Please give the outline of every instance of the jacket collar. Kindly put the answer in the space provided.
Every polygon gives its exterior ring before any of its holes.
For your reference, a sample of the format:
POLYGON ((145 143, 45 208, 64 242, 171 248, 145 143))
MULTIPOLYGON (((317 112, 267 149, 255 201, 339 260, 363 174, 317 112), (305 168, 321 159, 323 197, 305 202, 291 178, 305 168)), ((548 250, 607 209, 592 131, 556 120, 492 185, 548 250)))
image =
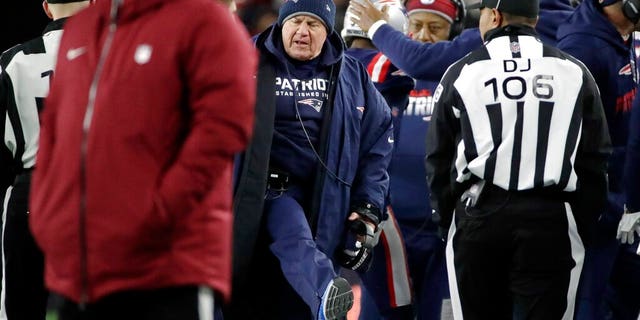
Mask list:
POLYGON ((43 32, 43 35, 49 32, 56 30, 60 30, 63 28, 65 21, 66 23, 67 18, 62 18, 55 20, 48 23, 43 32))
MULTIPOLYGON (((270 53, 283 63, 288 59, 281 40, 281 28, 276 23, 261 33, 256 39, 256 47, 263 52, 266 51, 270 53)), ((324 45, 323 46, 319 61, 320 65, 329 66, 339 62, 343 55, 345 50, 344 42, 337 32, 334 31, 328 35, 324 45)))
MULTIPOLYGON (((120 5, 118 11, 117 19, 118 23, 126 22, 134 19, 148 12, 160 7, 169 0, 120 0, 120 5)), ((110 21, 110 9, 113 2, 118 0, 111 0, 107 1, 98 1, 93 5, 100 6, 100 12, 102 12, 102 17, 103 23, 108 24, 110 21)))
POLYGON ((120 21, 124 22, 130 20, 134 19, 139 16, 147 12, 162 6, 168 0, 122 0, 121 11, 119 17, 120 21))
POLYGON ((516 35, 525 35, 532 36, 538 38, 537 32, 533 27, 521 24, 512 24, 502 27, 498 28, 487 31, 485 35, 485 43, 489 41, 498 37, 516 35))

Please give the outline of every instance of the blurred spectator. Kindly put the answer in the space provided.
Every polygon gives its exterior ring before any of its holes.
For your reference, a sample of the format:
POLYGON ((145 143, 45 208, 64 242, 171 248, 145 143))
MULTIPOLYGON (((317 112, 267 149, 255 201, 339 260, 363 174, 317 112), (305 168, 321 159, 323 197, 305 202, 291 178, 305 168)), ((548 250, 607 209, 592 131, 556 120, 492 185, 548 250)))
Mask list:
POLYGON ((347 8, 349 4, 349 0, 334 0, 334 2, 336 6, 336 23, 335 28, 337 31, 341 31, 344 27, 343 23, 347 8))
MULTIPOLYGON (((237 0, 236 3, 238 7, 238 13, 250 34, 255 35, 263 31, 277 20, 277 12, 281 5, 288 0, 237 0)), ((335 30, 340 31, 343 27, 343 21, 349 1, 347 0, 333 0, 336 7, 335 18, 336 16, 335 26, 335 30)))
POLYGON ((260 33, 266 29, 276 21, 278 17, 278 12, 269 5, 260 4, 253 6, 249 6, 241 10, 240 15, 242 21, 251 35, 255 35, 260 33))
POLYGON ((246 147, 251 131, 255 93, 255 53, 244 30, 218 1, 200 0, 115 0, 97 2, 68 21, 60 45, 55 74, 42 116, 42 125, 31 191, 29 223, 35 239, 45 254, 45 273, 47 288, 63 298, 57 309, 60 319, 212 319, 214 312, 220 314, 221 298, 230 299, 231 271, 231 185, 233 155, 246 147))

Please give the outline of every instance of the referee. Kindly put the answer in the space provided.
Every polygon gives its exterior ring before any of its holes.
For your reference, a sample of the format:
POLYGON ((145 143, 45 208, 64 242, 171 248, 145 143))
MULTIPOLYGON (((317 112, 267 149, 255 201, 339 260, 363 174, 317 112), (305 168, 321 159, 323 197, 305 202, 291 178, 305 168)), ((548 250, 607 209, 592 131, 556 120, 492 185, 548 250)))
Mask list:
POLYGON ((585 226, 596 217, 606 200, 606 162, 610 149, 610 141, 598 89, 589 71, 573 57, 541 43, 534 29, 538 14, 538 0, 482 0, 479 26, 485 45, 452 65, 434 93, 435 109, 427 139, 427 174, 432 193, 432 206, 440 218, 441 228, 449 228, 446 252, 453 311, 456 319, 573 319, 575 296, 584 256, 584 246, 578 231, 587 232, 585 226))
POLYGON ((17 320, 43 320, 45 316, 48 295, 44 287, 44 263, 42 253, 36 245, 29 229, 28 218, 29 212, 27 207, 31 176, 31 172, 34 167, 39 135, 39 113, 43 107, 43 102, 49 91, 49 82, 52 75, 65 18, 74 14, 89 5, 90 1, 64 0, 47 0, 42 3, 45 12, 53 21, 48 24, 42 36, 14 47, 4 52, 0 58, 0 65, 2 69, 0 76, 0 132, 3 142, 0 146, 0 153, 3 161, 0 170, 0 177, 16 175, 13 184, 6 189, 2 189, 3 202, 2 251, 3 267, 2 291, 0 299, 0 319, 17 320))

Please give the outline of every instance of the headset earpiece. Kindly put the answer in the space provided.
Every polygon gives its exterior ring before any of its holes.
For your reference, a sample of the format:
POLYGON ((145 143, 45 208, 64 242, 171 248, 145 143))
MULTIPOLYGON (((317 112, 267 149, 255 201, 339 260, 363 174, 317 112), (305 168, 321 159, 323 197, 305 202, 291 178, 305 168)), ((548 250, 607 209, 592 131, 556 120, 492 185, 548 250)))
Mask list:
POLYGON ((637 24, 640 19, 640 0, 623 0, 622 10, 625 17, 635 24, 637 24))
POLYGON ((464 30, 465 26, 466 8, 463 0, 450 0, 455 5, 456 9, 456 17, 451 26, 450 36, 449 39, 452 39, 458 35, 464 30))

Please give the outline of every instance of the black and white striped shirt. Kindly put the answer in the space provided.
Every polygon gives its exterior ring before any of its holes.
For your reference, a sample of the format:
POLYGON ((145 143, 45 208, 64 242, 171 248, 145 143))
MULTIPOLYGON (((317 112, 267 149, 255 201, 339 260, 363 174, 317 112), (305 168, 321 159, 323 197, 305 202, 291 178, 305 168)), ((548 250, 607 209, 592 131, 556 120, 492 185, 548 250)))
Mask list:
POLYGON ((38 143, 40 125, 38 115, 43 106, 44 99, 48 95, 50 81, 56 61, 58 49, 62 33, 62 28, 65 19, 59 19, 50 23, 44 31, 43 36, 16 46, 4 52, 0 58, 0 66, 3 70, 0 74, 0 131, 3 139, 2 150, 3 170, 8 170, 10 166, 16 172, 34 167, 38 143), (11 159, 12 164, 4 164, 7 157, 11 159))
POLYGON ((584 65, 572 57, 552 47, 543 45, 531 27, 511 25, 487 33, 485 46, 469 54, 448 69, 434 94, 435 110, 427 140, 427 171, 434 203, 440 203, 440 209, 452 210, 453 201, 468 182, 483 179, 505 190, 519 191, 552 187, 560 191, 575 191, 583 177, 578 169, 581 165, 594 166, 590 170, 601 179, 605 178, 606 159, 610 144, 605 117, 595 81, 584 65))

